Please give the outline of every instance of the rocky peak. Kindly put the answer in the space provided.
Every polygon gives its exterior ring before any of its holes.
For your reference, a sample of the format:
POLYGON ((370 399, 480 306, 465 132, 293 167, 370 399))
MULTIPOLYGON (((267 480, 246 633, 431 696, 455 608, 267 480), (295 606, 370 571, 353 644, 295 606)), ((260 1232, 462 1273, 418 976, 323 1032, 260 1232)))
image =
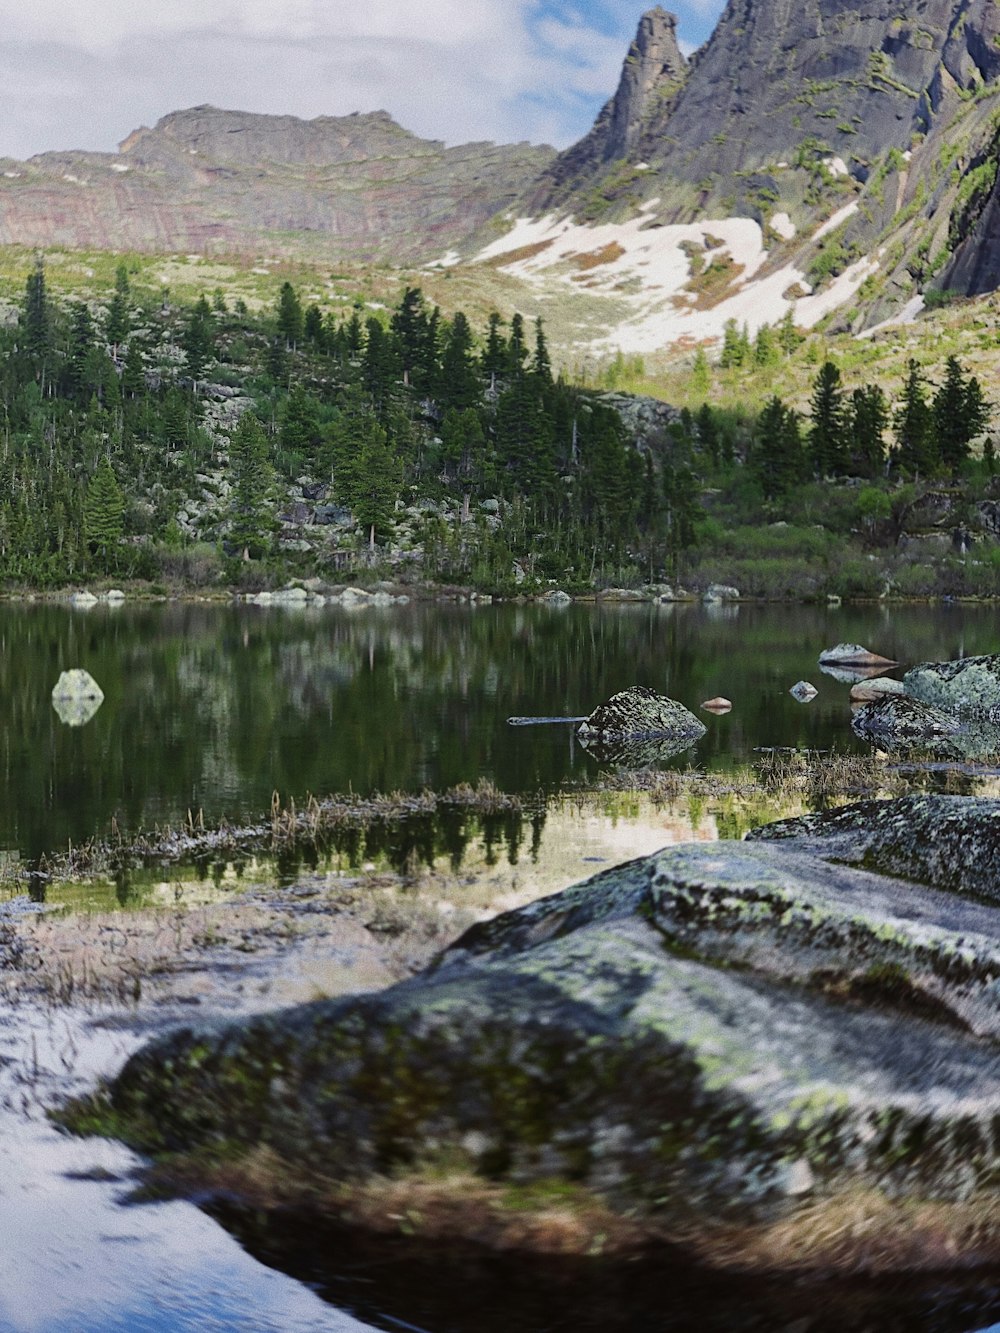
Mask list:
POLYGON ((677 17, 658 6, 643 15, 625 61, 617 92, 602 110, 591 132, 561 155, 543 175, 529 203, 535 208, 546 208, 569 200, 581 184, 593 185, 595 178, 638 155, 647 141, 657 138, 686 79, 688 64, 680 50, 676 39, 677 17))
POLYGON ((635 39, 626 58, 617 92, 604 109, 594 130, 603 134, 602 155, 605 160, 626 155, 633 148, 650 113, 669 91, 683 80, 687 63, 679 48, 676 35, 677 17, 658 6, 642 15, 635 39))

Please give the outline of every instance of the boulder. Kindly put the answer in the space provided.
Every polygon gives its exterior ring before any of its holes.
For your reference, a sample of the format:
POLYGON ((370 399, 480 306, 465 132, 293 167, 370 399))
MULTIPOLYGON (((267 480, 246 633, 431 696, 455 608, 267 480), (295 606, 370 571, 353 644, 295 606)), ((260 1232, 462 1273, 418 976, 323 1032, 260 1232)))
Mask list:
POLYGON ((720 714, 729 712, 732 708, 732 702, 726 698, 721 696, 717 696, 702 703, 701 708, 707 711, 720 714))
POLYGON ((738 601, 741 597, 738 589, 729 585, 711 584, 704 593, 702 599, 706 603, 715 603, 731 601, 738 601))
POLYGON ((942 662, 922 663, 914 667, 905 674, 903 682, 906 693, 923 703, 961 713, 988 714, 1000 708, 1000 654, 989 654, 942 662))
POLYGON ((73 593, 70 598, 71 605, 79 608, 88 609, 97 604, 98 599, 93 593, 88 590, 81 590, 73 593))
POLYGON ((581 739, 590 738, 606 743, 630 739, 659 738, 690 743, 705 734, 706 727, 682 704, 643 686, 634 686, 616 694, 610 699, 597 707, 581 725, 578 734, 581 739))
POLYGON ((1000 726, 983 716, 963 716, 923 703, 904 694, 894 694, 860 705, 852 716, 852 728, 858 736, 871 742, 882 751, 903 755, 915 753, 941 760, 966 761, 982 761, 1000 755, 1000 726))
MULTIPOLYGON (((970 1250, 941 1239, 995 1206, 1000 1154, 994 1127, 1000 1096, 1000 907, 830 862, 841 844, 817 835, 802 849, 786 826, 783 843, 690 844, 612 869, 574 888, 472 928, 431 970, 381 993, 315 1003, 224 1025, 185 1026, 131 1057, 109 1092, 116 1130, 135 1146, 157 1153, 272 1149, 311 1182, 319 1175, 346 1185, 392 1175, 404 1190, 409 1173, 446 1168, 499 1182, 573 1181, 707 1261, 732 1262, 733 1227, 738 1227, 742 1260, 775 1268, 817 1265, 815 1250, 851 1272, 877 1260, 909 1271, 920 1264, 920 1202, 933 1198, 923 1265, 965 1264, 970 1250), (844 1212, 873 1197, 879 1200, 879 1245, 863 1227, 843 1229, 844 1212), (819 1237, 835 1229, 839 1244, 824 1251, 819 1237)), ((984 848, 990 854, 994 901, 1000 897, 1000 802, 960 820, 940 855, 920 834, 947 828, 950 808, 890 802, 884 819, 874 807, 840 818, 872 854, 914 847, 914 867, 956 879, 951 853, 976 872, 984 848)))
POLYGON ((554 589, 545 593, 540 600, 545 603, 556 606, 566 606, 572 603, 572 597, 563 591, 558 589, 554 589))
POLYGON ((817 697, 818 692, 814 686, 809 682, 802 680, 794 685, 788 692, 800 703, 806 703, 810 702, 817 697))
POLYGON ((904 693, 904 687, 901 681, 886 676, 879 676, 871 679, 860 681, 852 685, 850 697, 853 702, 868 702, 878 700, 890 695, 900 695, 904 693))
POLYGON ((121 589, 111 588, 104 595, 104 599, 109 603, 120 603, 125 601, 125 594, 121 589))
POLYGON ((894 660, 886 658, 858 644, 842 643, 822 652, 819 658, 819 664, 846 667, 883 667, 899 665, 894 660))
POLYGON ((53 707, 61 722, 68 726, 77 727, 84 725, 94 717, 104 700, 103 691, 94 678, 84 669, 78 668, 62 672, 52 692, 53 707))

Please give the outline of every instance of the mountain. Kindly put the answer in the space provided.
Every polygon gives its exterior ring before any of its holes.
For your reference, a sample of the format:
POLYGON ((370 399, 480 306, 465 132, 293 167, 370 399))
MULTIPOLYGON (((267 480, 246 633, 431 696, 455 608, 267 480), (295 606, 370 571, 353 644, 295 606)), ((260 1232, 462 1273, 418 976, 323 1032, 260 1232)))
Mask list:
POLYGON ((303 121, 295 117, 258 115, 203 106, 166 115, 153 129, 140 128, 123 140, 118 153, 46 152, 23 163, 0 159, 0 243, 144 251, 186 251, 291 255, 328 260, 334 258, 412 262, 433 259, 462 244, 492 216, 526 190, 555 154, 546 147, 474 143, 452 148, 411 135, 384 112, 303 121))
MULTIPOLYGON (((708 43, 686 61, 677 45, 675 17, 658 6, 642 16, 615 94, 585 137, 549 163, 515 212, 536 222, 515 228, 519 274, 537 285, 560 270, 563 277, 632 309, 615 331, 618 347, 642 352, 717 337, 730 317, 754 327, 794 310, 794 321, 809 326, 839 310, 835 323, 857 331, 930 302, 1000 288, 1000 7, 995 0, 804 0, 729 0, 708 43), (589 255, 587 274, 568 271, 589 255)), ((506 268, 498 242, 489 248, 490 261, 506 268)))

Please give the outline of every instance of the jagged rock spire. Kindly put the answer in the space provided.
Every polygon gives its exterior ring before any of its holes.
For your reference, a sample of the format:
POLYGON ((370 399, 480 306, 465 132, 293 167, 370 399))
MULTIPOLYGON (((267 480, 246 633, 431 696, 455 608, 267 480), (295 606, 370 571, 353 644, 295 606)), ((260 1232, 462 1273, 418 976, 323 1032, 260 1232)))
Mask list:
POLYGON ((626 155, 633 146, 652 108, 683 79, 688 64, 679 48, 676 35, 677 17, 657 5, 641 17, 635 39, 626 58, 617 92, 604 109, 595 127, 595 132, 603 137, 601 156, 605 159, 626 155))

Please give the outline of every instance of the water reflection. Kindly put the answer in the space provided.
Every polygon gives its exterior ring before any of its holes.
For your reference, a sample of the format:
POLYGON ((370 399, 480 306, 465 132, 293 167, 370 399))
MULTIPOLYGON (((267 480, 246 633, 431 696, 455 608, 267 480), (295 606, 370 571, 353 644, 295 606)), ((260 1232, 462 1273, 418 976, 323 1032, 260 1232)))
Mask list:
POLYGON ((250 819, 268 807, 273 789, 301 802, 308 793, 438 790, 487 777, 506 792, 551 793, 596 778, 604 762, 577 744, 571 728, 507 728, 508 715, 579 716, 629 683, 647 684, 697 710, 703 700, 722 694, 734 703, 728 718, 706 717, 708 732, 692 749, 651 763, 719 769, 750 761, 758 745, 865 752, 849 728, 848 688, 824 675, 817 700, 803 710, 786 693, 795 680, 815 676, 818 653, 832 642, 857 638, 902 661, 932 660, 996 648, 995 616, 990 609, 742 606, 736 619, 716 617, 700 606, 572 606, 556 617, 543 607, 408 606, 347 612, 330 605, 293 618, 252 607, 190 604, 128 605, 114 613, 102 603, 84 617, 57 606, 0 606, 0 687, 7 707, 0 730, 0 846, 32 857, 105 832, 113 816, 124 829, 184 823, 189 811, 210 821, 250 819), (79 663, 102 683, 106 702, 86 726, 64 727, 49 704, 48 689, 66 661, 79 663))

